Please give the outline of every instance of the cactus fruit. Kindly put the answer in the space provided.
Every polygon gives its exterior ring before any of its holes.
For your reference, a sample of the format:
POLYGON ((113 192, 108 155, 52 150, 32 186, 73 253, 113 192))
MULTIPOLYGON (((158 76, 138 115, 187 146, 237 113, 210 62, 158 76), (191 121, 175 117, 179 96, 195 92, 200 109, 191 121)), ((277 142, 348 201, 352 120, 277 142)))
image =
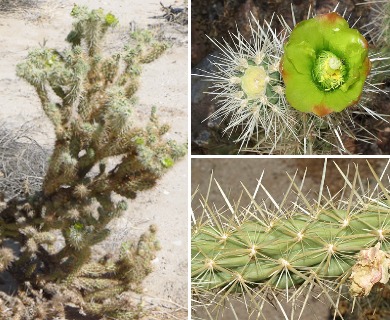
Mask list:
POLYGON ((0 291, 0 319, 72 319, 68 308, 73 308, 85 315, 107 319, 131 319, 139 317, 142 313, 140 306, 135 306, 125 294, 130 290, 141 291, 140 283, 152 270, 151 262, 160 246, 156 239, 156 227, 152 226, 149 231, 143 234, 138 243, 126 243, 118 259, 108 256, 98 261, 92 258, 92 247, 107 238, 110 232, 108 228, 109 222, 127 209, 127 201, 113 197, 114 192, 128 199, 136 198, 137 192, 152 188, 160 177, 179 159, 186 153, 186 146, 163 138, 169 127, 159 124, 155 108, 152 108, 149 122, 146 126, 136 118, 134 94, 137 90, 142 64, 153 61, 163 53, 167 45, 156 40, 152 32, 138 30, 129 36, 129 42, 122 51, 106 56, 102 50, 105 33, 118 23, 115 16, 100 9, 91 11, 85 7, 75 5, 71 14, 74 19, 73 28, 67 37, 70 47, 62 52, 45 46, 31 51, 26 60, 17 66, 17 75, 34 86, 44 111, 53 124, 56 139, 41 190, 12 198, 0 209, 0 271, 7 270, 19 283, 15 296, 0 291), (20 250, 11 250, 5 245, 4 239, 11 239, 20 250))
MULTIPOLYGON (((346 173, 340 172, 345 181, 345 185, 342 191, 336 195, 320 194, 318 202, 310 202, 293 178, 282 203, 278 203, 266 192, 273 205, 267 204, 266 198, 258 203, 244 186, 251 202, 245 205, 241 202, 233 205, 217 183, 227 207, 219 210, 205 200, 201 201, 202 214, 192 227, 191 252, 191 271, 193 298, 200 301, 198 308, 202 306, 211 313, 224 305, 228 298, 237 297, 245 301, 248 313, 261 315, 267 297, 278 299, 282 296, 296 310, 299 306, 303 309, 298 313, 300 318, 309 296, 316 291, 326 297, 335 310, 335 315, 341 315, 337 305, 341 297, 350 294, 353 299, 368 295, 377 282, 388 286, 390 259, 390 194, 371 167, 377 183, 371 190, 362 190, 362 178, 357 167, 353 180, 349 180, 346 173), (285 208, 289 194, 294 188, 299 198, 292 207, 285 208), (229 217, 226 213, 226 208, 233 214, 229 217)), ((320 190, 324 190, 324 176, 320 190)), ((278 301, 281 312, 285 312, 278 301)), ((258 187, 266 188, 259 182, 258 187)))
POLYGON ((294 27, 290 27, 283 17, 278 17, 281 24, 281 32, 276 32, 272 20, 261 25, 253 16, 249 23, 251 32, 251 40, 246 40, 240 32, 231 35, 231 40, 222 42, 212 40, 220 52, 211 62, 213 69, 198 75, 212 83, 209 92, 216 101, 217 109, 208 118, 226 123, 223 130, 224 134, 236 136, 235 142, 240 144, 240 151, 265 154, 313 154, 350 153, 345 144, 347 139, 366 141, 376 137, 354 120, 355 115, 363 113, 371 117, 383 119, 381 115, 369 107, 374 93, 384 93, 376 84, 376 76, 389 74, 388 68, 376 63, 386 58, 381 55, 368 53, 368 42, 356 29, 350 28, 347 21, 337 13, 337 6, 332 13, 312 17, 309 10, 308 19, 295 24, 295 17, 293 12, 294 27), (309 34, 305 28, 311 29, 309 34), (371 62, 374 67, 370 71, 371 62))

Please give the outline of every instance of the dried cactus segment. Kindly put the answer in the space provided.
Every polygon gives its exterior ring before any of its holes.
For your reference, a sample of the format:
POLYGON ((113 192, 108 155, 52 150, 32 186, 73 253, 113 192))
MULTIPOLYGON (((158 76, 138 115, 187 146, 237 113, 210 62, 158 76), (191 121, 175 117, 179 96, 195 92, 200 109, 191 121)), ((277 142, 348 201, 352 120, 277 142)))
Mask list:
POLYGON ((0 272, 2 272, 9 268, 10 267, 12 263, 16 258, 12 249, 3 247, 1 248, 0 249, 0 272))
POLYGON ((82 184, 77 184, 79 185, 76 185, 73 192, 76 197, 80 199, 84 199, 89 195, 90 191, 86 185, 82 184))
POLYGON ((148 231, 141 235, 138 243, 129 242, 122 244, 120 258, 116 265, 116 270, 119 275, 121 280, 128 284, 135 285, 135 289, 139 291, 140 287, 139 286, 141 282, 153 269, 152 262, 156 257, 156 252, 161 248, 156 238, 156 232, 157 230, 155 225, 151 225, 148 231))
POLYGON ((360 250, 356 264, 352 268, 352 272, 350 277, 351 283, 350 292, 352 296, 366 296, 370 294, 373 286, 377 283, 386 284, 389 280, 390 256, 386 251, 388 252, 390 248, 383 248, 387 251, 380 250, 381 244, 378 242, 375 246, 365 250, 360 250))

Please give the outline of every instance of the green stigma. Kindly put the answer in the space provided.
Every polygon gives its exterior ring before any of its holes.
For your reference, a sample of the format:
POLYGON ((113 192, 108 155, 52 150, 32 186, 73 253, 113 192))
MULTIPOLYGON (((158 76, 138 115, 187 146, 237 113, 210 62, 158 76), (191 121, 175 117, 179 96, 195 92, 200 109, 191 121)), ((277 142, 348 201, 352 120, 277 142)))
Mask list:
POLYGON ((347 69, 344 63, 341 59, 331 52, 323 50, 318 55, 315 61, 313 71, 313 77, 318 86, 325 91, 331 91, 341 86, 345 81, 347 69))

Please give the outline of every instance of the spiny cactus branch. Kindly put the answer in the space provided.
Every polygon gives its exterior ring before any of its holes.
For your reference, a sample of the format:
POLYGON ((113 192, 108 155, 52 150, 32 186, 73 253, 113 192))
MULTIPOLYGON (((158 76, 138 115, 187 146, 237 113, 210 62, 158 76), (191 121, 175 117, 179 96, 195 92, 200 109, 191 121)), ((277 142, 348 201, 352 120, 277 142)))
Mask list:
MULTIPOLYGON (((318 200, 311 201, 302 193, 302 185, 296 184, 295 177, 290 177, 291 183, 281 203, 276 203, 268 191, 269 201, 264 200, 257 202, 254 195, 243 187, 250 201, 247 205, 242 200, 234 205, 217 183, 226 205, 219 209, 207 201, 208 195, 201 199, 201 212, 195 220, 192 228, 191 253, 192 258, 191 269, 193 296, 195 300, 199 300, 198 307, 205 307, 212 314, 219 314, 218 309, 228 302, 226 298, 240 298, 246 301, 248 310, 261 314, 268 295, 283 297, 293 309, 302 308, 297 319, 299 319, 310 295, 316 291, 327 299, 337 315, 342 316, 337 305, 341 296, 348 296, 359 301, 361 296, 368 296, 374 285, 381 283, 387 286, 390 258, 390 195, 383 182, 371 167, 372 173, 376 183, 372 188, 364 190, 358 166, 352 179, 348 179, 347 174, 338 169, 345 183, 342 193, 331 195, 324 194, 323 177, 318 200), (295 191, 298 200, 289 206, 285 200, 295 191)), ((260 179, 256 190, 262 188, 266 190, 260 179)))

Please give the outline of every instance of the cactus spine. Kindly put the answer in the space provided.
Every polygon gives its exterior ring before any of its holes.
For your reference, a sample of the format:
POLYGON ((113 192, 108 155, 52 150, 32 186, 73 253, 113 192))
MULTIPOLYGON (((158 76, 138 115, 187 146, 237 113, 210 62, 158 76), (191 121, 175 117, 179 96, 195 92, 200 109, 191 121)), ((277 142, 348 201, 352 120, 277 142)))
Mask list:
POLYGON ((367 30, 375 45, 378 45, 384 49, 388 54, 390 51, 389 45, 390 41, 390 3, 387 1, 379 0, 373 1, 369 0, 365 0, 366 4, 371 5, 371 10, 372 18, 371 22, 367 25, 365 27, 367 30))
MULTIPOLYGON (((379 188, 382 192, 375 197, 373 193, 358 191, 357 184, 361 179, 357 170, 353 181, 349 181, 342 172, 346 182, 345 187, 351 189, 351 195, 346 199, 335 200, 324 197, 317 203, 310 203, 303 194, 293 179, 288 190, 295 189, 300 198, 300 202, 286 210, 282 204, 273 203, 276 209, 272 209, 264 202, 256 203, 253 196, 245 189, 251 201, 247 206, 232 205, 219 186, 232 217, 225 216, 207 202, 202 203, 203 213, 192 229, 191 252, 192 259, 191 268, 192 286, 195 300, 209 297, 215 308, 223 305, 222 301, 229 297, 250 296, 247 301, 247 308, 253 312, 262 310, 263 306, 262 300, 269 294, 273 296, 282 295, 294 306, 294 299, 300 298, 306 302, 307 298, 315 289, 324 294, 339 315, 338 304, 340 294, 347 294, 344 289, 348 287, 352 297, 368 296, 372 287, 364 287, 363 283, 369 276, 362 271, 363 266, 370 266, 369 271, 382 274, 375 280, 371 279, 371 286, 379 282, 387 284, 390 259, 390 195, 374 172, 378 185, 374 190, 379 188), (367 255, 367 250, 375 251, 375 266, 361 260, 367 255)), ((206 304, 209 308, 213 310, 212 306, 206 304)))
POLYGON ((382 0, 373 1, 365 0, 365 3, 360 3, 370 5, 370 22, 363 27, 373 42, 373 53, 382 58, 374 62, 374 67, 382 71, 375 75, 375 81, 380 82, 386 82, 390 76, 387 73, 390 57, 390 3, 387 1, 380 1, 382 0))

